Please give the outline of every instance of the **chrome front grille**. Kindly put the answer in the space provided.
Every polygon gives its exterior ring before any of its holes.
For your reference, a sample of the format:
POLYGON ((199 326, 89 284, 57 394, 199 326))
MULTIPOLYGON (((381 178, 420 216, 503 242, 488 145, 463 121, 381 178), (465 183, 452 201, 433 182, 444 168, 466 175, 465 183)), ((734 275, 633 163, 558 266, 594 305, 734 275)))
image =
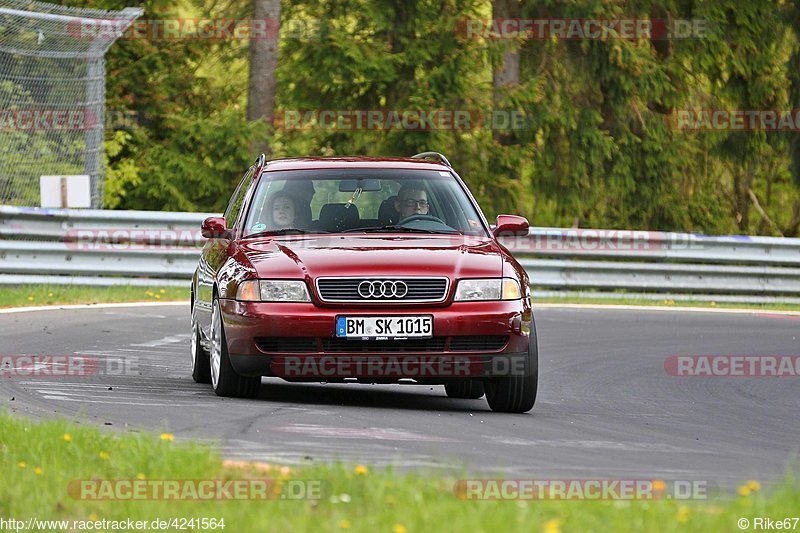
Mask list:
POLYGON ((377 278, 355 277, 329 277, 316 279, 317 291, 322 301, 327 302, 398 303, 418 303, 427 302, 431 303, 442 302, 446 299, 449 286, 449 279, 445 277, 383 277, 377 278))

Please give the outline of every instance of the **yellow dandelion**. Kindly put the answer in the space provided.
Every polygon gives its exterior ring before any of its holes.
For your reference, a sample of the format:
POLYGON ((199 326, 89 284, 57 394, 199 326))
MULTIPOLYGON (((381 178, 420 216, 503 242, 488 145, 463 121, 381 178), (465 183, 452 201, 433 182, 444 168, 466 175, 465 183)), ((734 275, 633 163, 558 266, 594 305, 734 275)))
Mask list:
POLYGON ((366 466, 362 465, 357 465, 354 470, 355 474, 358 475, 367 475, 368 473, 368 469, 366 466))
POLYGON ((139 480, 145 480, 146 478, 145 474, 140 472, 140 473, 137 474, 136 478, 139 480))
POLYGON ((156 294, 154 294, 154 296, 156 299, 160 299, 161 297, 160 295, 156 294))
POLYGON ((170 433, 163 433, 160 435, 160 439, 162 440, 169 441, 173 441, 174 439, 174 435, 170 433))
POLYGON ((28 301, 32 301, 34 300, 33 296, 29 296, 28 299, 28 301))
POLYGON ((407 533, 407 529, 404 525, 400 523, 397 523, 393 525, 392 530, 393 533, 407 533))
POLYGON ((53 297, 54 295, 51 291, 48 295, 48 297, 53 297))
POLYGON ((665 482, 662 480, 654 480, 652 483, 652 487, 653 491, 658 492, 665 490, 666 486, 665 482))
POLYGON ((560 533, 560 520, 556 519, 552 519, 544 523, 544 529, 545 533, 560 533))
POLYGON ((27 467, 27 465, 26 461, 19 461, 18 466, 23 469, 27 467))
POLYGON ((89 515, 89 520, 92 521, 97 521, 99 516, 94 513, 93 513, 89 515))
POLYGON ((689 515, 689 511, 688 507, 684 506, 680 506, 676 515, 676 521, 680 522, 681 523, 685 523, 688 519, 689 515))
POLYGON ((72 440, 72 438, 70 434, 64 434, 63 437, 62 437, 65 442, 71 442, 72 440))
POLYGON ((341 529, 348 529, 351 527, 351 523, 349 520, 345 519, 344 519, 340 521, 339 525, 341 529))
POLYGON ((40 467, 36 467, 34 470, 35 474, 38 475, 42 475, 43 473, 43 469, 40 467))
POLYGON ((159 289, 161 290, 159 291, 161 294, 165 294, 167 292, 163 289, 159 289))
POLYGON ((99 451, 99 457, 103 460, 107 460, 110 458, 110 454, 109 453, 105 451, 101 451, 100 453, 99 451))
POLYGON ((748 480, 745 485, 746 485, 748 489, 752 492, 756 492, 760 490, 761 486, 759 482, 755 480, 748 480))
POLYGON ((714 307, 718 304, 714 301, 712 301, 711 303, 710 301, 710 306, 714 307))
POLYGON ((751 494, 751 489, 746 485, 741 485, 737 490, 737 492, 740 496, 745 497, 751 494))

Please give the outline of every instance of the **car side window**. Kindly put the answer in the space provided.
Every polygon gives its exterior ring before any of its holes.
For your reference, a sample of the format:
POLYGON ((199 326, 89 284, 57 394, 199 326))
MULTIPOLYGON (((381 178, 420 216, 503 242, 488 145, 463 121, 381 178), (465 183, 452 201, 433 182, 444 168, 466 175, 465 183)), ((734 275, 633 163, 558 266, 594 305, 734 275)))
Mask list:
POLYGON ((235 225, 239 218, 246 194, 248 190, 248 186, 251 181, 255 171, 255 167, 251 167, 246 173, 241 180, 229 203, 224 215, 226 222, 226 227, 231 230, 235 225))

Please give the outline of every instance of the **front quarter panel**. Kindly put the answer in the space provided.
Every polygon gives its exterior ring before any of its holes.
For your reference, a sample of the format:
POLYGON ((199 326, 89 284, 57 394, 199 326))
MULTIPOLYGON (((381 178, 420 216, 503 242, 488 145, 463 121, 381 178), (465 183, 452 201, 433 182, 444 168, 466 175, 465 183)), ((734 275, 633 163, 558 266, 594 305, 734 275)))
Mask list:
POLYGON ((532 302, 529 276, 527 272, 504 246, 498 242, 502 251, 503 259, 503 277, 512 277, 518 279, 520 283, 523 296, 523 322, 532 320, 532 302))
POLYGON ((208 338, 210 335, 211 313, 213 297, 213 291, 218 271, 227 259, 230 241, 226 239, 208 239, 205 244, 198 265, 196 273, 196 284, 194 288, 194 312, 204 337, 208 338))
POLYGON ((529 286, 530 280, 527 272, 518 262, 510 251, 497 239, 497 245, 501 251, 503 264, 503 276, 514 277, 518 279, 525 286, 529 286))
POLYGON ((239 284, 243 281, 248 279, 252 279, 258 277, 256 271, 246 255, 237 244, 233 243, 229 247, 229 253, 216 275, 216 282, 219 298, 224 299, 235 299, 239 284))

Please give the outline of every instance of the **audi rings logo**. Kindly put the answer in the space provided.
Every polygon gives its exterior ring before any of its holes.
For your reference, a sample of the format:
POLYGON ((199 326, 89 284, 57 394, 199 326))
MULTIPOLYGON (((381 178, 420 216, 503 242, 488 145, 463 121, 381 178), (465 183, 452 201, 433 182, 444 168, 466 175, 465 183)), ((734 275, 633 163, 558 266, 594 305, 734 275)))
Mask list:
POLYGON ((403 298, 408 294, 408 287, 406 283, 402 281, 376 280, 374 281, 362 281, 358 286, 358 293, 361 297, 366 299, 403 298))

